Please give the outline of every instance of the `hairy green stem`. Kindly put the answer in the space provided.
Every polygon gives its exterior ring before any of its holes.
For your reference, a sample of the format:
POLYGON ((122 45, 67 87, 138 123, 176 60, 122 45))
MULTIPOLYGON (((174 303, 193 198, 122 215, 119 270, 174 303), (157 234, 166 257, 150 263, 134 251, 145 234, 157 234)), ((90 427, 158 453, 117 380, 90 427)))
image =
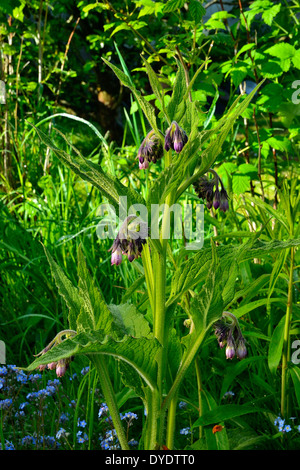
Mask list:
POLYGON ((99 355, 94 355, 92 358, 97 370, 99 378, 100 383, 104 397, 106 403, 109 409, 113 424, 117 434, 122 450, 129 450, 129 447, 124 429, 121 420, 116 398, 110 378, 106 363, 104 358, 99 355))
MULTIPOLYGON (((161 345, 161 350, 157 358, 158 369, 157 376, 157 389, 151 391, 151 405, 148 420, 148 427, 146 441, 147 450, 153 449, 155 429, 156 429, 156 445, 161 445, 163 439, 165 415, 165 411, 162 413, 154 410, 160 410, 163 393, 163 387, 165 382, 167 361, 168 339, 169 330, 166 324, 166 262, 168 241, 167 236, 170 219, 169 208, 174 198, 172 191, 167 197, 165 202, 166 206, 163 215, 160 237, 159 249, 154 245, 152 248, 152 263, 153 297, 152 301, 153 311, 153 329, 154 335, 161 345)), ((165 154, 165 166, 168 167, 171 163, 171 150, 165 154)), ((149 275, 148 271, 150 265, 148 260, 144 265, 146 279, 149 275)))
POLYGON ((158 404, 160 400, 159 395, 159 391, 156 389, 152 390, 148 390, 146 393, 146 399, 148 407, 147 410, 147 427, 146 434, 144 440, 144 450, 152 450, 156 448, 157 442, 157 423, 159 411, 158 404))
POLYGON ((175 394, 170 403, 168 411, 167 427, 166 434, 166 445, 168 449, 173 450, 174 444, 174 436, 176 421, 176 410, 178 398, 178 394, 175 394))
MULTIPOLYGON (((201 417, 203 412, 202 392, 202 385, 201 374, 199 357, 197 357, 195 361, 195 365, 197 381, 198 395, 198 403, 199 413, 199 417, 201 417)), ((203 436, 203 427, 201 426, 199 426, 199 438, 200 440, 203 436)))

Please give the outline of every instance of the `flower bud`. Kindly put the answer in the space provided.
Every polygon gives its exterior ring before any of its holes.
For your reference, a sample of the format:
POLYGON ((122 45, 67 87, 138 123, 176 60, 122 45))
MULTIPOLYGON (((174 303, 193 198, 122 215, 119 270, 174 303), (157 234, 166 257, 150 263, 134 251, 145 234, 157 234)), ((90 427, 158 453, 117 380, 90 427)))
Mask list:
POLYGON ((247 349, 245 345, 245 341, 243 337, 239 337, 238 342, 238 344, 236 350, 236 354, 239 359, 242 359, 246 357, 247 355, 247 349))
POLYGON ((56 369, 56 373, 57 377, 62 377, 65 373, 67 369, 67 367, 66 360, 64 359, 57 361, 56 369))
POLYGON ((225 212, 229 210, 228 195, 225 189, 226 188, 222 188, 220 193, 220 197, 219 208, 221 211, 225 212))
POLYGON ((148 169, 149 167, 149 162, 146 160, 145 159, 142 163, 140 159, 139 164, 139 169, 148 169))
POLYGON ((111 260, 111 265, 117 265, 121 264, 122 260, 122 251, 120 247, 118 246, 114 252, 112 253, 111 260))
MULTIPOLYGON (((74 330, 68 329, 62 331, 58 333, 52 341, 39 353, 35 356, 42 356, 48 352, 52 348, 61 343, 66 339, 74 337, 78 333, 74 330), (65 339, 62 338, 65 337, 65 339)), ((57 376, 62 376, 65 372, 69 363, 73 360, 73 355, 72 357, 59 360, 58 362, 53 362, 46 364, 39 365, 37 368, 41 371, 47 369, 52 370, 56 369, 57 376)))
POLYGON ((217 188, 214 194, 213 201, 213 205, 214 209, 218 209, 220 205, 221 199, 221 195, 219 190, 218 187, 217 188))
POLYGON ((227 341, 226 352, 226 358, 228 359, 232 359, 235 355, 235 350, 233 338, 231 337, 231 333, 228 337, 227 341))

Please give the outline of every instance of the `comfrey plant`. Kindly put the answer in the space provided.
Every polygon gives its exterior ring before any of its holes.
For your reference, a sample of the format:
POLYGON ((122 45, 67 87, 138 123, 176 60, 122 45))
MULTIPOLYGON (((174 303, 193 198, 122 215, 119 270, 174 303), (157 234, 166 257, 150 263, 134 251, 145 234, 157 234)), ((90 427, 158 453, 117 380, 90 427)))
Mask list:
MULTIPOLYGON (((148 191, 145 198, 131 187, 126 186, 99 166, 84 158, 77 149, 71 155, 57 148, 37 126, 36 131, 41 139, 58 158, 101 192, 117 210, 120 198, 125 196, 132 207, 160 206, 162 214, 158 237, 152 237, 147 224, 139 223, 139 230, 130 231, 129 226, 134 221, 131 215, 125 219, 111 247, 111 262, 117 270, 121 261, 142 264, 140 284, 145 283, 147 316, 126 300, 117 305, 107 305, 100 289, 94 284, 80 247, 78 251, 78 286, 73 285, 45 248, 58 289, 69 309, 69 329, 64 341, 55 339, 27 369, 33 370, 42 366, 57 367, 82 354, 88 356, 97 368, 100 384, 121 449, 129 449, 106 359, 107 355, 115 358, 122 373, 122 379, 127 387, 132 388, 143 402, 147 415, 139 446, 148 450, 174 447, 174 439, 178 393, 188 370, 197 358, 202 344, 215 326, 219 343, 226 346, 226 356, 232 359, 234 354, 239 358, 245 357, 247 348, 235 317, 230 314, 230 323, 225 322, 224 313, 234 298, 234 286, 238 272, 238 263, 244 260, 245 246, 238 246, 225 250, 212 244, 200 250, 186 250, 184 239, 176 263, 168 262, 172 252, 172 232, 170 233, 170 210, 174 204, 179 203, 188 188, 195 188, 201 202, 225 212, 229 210, 229 198, 220 177, 212 167, 235 120, 248 106, 258 87, 249 96, 239 96, 224 116, 210 128, 201 129, 199 122, 200 109, 198 102, 191 100, 191 90, 197 74, 189 82, 183 65, 179 63, 172 94, 167 104, 163 90, 157 77, 149 63, 144 61, 150 83, 160 105, 162 111, 157 117, 152 106, 143 97, 126 74, 111 63, 107 62, 122 83, 130 89, 148 121, 150 129, 137 152, 138 166, 141 171, 151 171, 152 165, 159 165, 160 170, 157 178, 149 178, 148 191), (176 328, 178 311, 186 313, 188 327, 184 334, 176 328)), ((256 250, 255 241, 251 240, 247 254, 256 250)), ((126 294, 127 300, 135 285, 126 294)))

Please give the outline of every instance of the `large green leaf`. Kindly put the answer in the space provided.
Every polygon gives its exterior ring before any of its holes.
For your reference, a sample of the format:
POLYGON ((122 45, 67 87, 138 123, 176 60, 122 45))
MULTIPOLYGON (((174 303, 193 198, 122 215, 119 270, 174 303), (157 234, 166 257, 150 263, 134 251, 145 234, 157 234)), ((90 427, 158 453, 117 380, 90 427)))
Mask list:
MULTIPOLYGON (((83 179, 87 181, 97 188, 109 201, 115 208, 119 208, 120 200, 120 196, 127 196, 128 207, 133 204, 136 203, 144 204, 145 202, 142 196, 131 188, 126 187, 114 177, 104 173, 100 166, 82 156, 78 150, 76 149, 68 142, 68 144, 74 151, 72 155, 58 148, 47 135, 38 128, 33 126, 42 142, 50 148, 54 153, 64 164, 70 168, 83 179)), ((65 140, 67 139, 60 133, 65 140)))
POLYGON ((207 279, 199 294, 194 297, 191 301, 190 312, 195 328, 194 332, 195 336, 198 336, 202 330, 207 330, 217 319, 221 317, 224 307, 222 296, 222 269, 213 262, 207 274, 207 279))
POLYGON ((158 100, 167 120, 169 120, 168 117, 167 113, 165 112, 164 97, 163 90, 161 85, 156 74, 147 60, 143 57, 142 57, 144 64, 146 68, 150 83, 153 92, 158 100))
MULTIPOLYGON (((187 291, 203 281, 207 276, 212 260, 212 253, 211 248, 204 248, 194 254, 177 269, 172 277, 170 297, 167 302, 167 306, 171 305, 176 301, 187 291)), ((300 238, 285 240, 274 240, 270 242, 263 242, 259 240, 250 240, 241 245, 234 246, 228 245, 216 247, 217 256, 219 257, 221 265, 225 266, 226 263, 229 268, 231 262, 240 263, 248 259, 261 258, 267 257, 276 252, 294 246, 300 246, 300 238)), ((229 303, 229 298, 227 298, 225 303, 229 303)), ((233 287, 228 285, 227 288, 233 287)))
POLYGON ((65 274, 63 270, 54 260, 47 249, 44 247, 45 252, 59 293, 64 300, 69 310, 69 327, 79 332, 88 329, 100 329, 106 334, 118 333, 118 329, 117 325, 113 325, 113 317, 106 304, 102 292, 95 286, 90 273, 86 265, 81 248, 78 249, 78 275, 79 279, 78 286, 74 286, 65 274))
POLYGON ((64 300, 69 310, 69 314, 68 319, 70 328, 76 330, 77 324, 77 319, 80 314, 82 305, 82 300, 77 288, 72 283, 65 274, 63 269, 54 261, 48 250, 44 246, 45 253, 49 263, 51 270, 52 275, 55 281, 59 293, 64 300))
POLYGON ((124 304, 116 305, 111 304, 107 306, 110 311, 115 323, 123 333, 137 338, 140 337, 148 337, 151 332, 150 327, 148 322, 142 314, 137 311, 136 307, 133 304, 125 303, 124 304))
POLYGON ((178 67, 173 88, 172 95, 167 107, 167 111, 170 121, 175 121, 180 122, 185 112, 186 108, 186 100, 185 96, 187 88, 185 73, 183 67, 180 63, 177 63, 178 67))
POLYGON ((100 289, 96 286, 88 269, 83 254, 81 247, 78 248, 78 288, 81 299, 81 311, 79 316, 77 319, 77 326, 76 330, 79 332, 89 329, 99 329, 108 334, 116 333, 118 329, 113 323, 113 317, 107 306, 103 295, 100 289))
POLYGON ((168 0, 165 6, 164 7, 164 13, 169 13, 181 8, 182 8, 185 2, 184 0, 168 0))
POLYGON ((261 411, 261 409, 255 406, 249 405, 221 405, 204 414, 203 416, 197 419, 193 426, 193 427, 202 426, 206 426, 210 425, 215 424, 247 414, 261 411))
POLYGON ((112 69, 123 85, 127 87, 131 90, 140 106, 144 113, 151 127, 156 133, 159 137, 160 133, 157 124, 156 120, 155 113, 153 106, 149 103, 133 85, 128 76, 122 71, 114 65, 106 60, 103 59, 106 64, 112 69))
POLYGON ((106 335, 100 330, 82 332, 70 339, 68 339, 57 345, 44 354, 37 358, 27 369, 29 372, 35 369, 40 365, 55 362, 61 359, 83 355, 93 355, 98 354, 111 356, 123 361, 133 367, 134 369, 151 388, 155 388, 156 384, 156 375, 157 369, 156 356, 160 348, 159 342, 154 338, 134 338, 126 335, 121 341, 117 341, 106 335))

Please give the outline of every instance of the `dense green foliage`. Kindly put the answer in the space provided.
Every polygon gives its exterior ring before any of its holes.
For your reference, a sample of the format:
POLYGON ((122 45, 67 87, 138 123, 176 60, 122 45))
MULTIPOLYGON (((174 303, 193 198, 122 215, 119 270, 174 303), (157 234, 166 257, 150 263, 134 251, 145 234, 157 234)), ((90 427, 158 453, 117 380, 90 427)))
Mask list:
MULTIPOLYGON (((160 203, 173 190, 181 202, 200 202, 192 186, 183 182, 197 168, 204 173, 212 166, 221 177, 229 195, 229 211, 225 213, 205 208, 203 251, 185 251, 181 240, 173 240, 168 252, 166 275, 166 319, 172 323, 169 346, 169 374, 164 395, 176 384, 176 371, 185 370, 177 398, 189 406, 178 410, 174 448, 213 449, 294 449, 300 447, 300 375, 296 352, 300 333, 299 286, 299 137, 300 120, 298 91, 300 87, 299 1, 261 1, 205 2, 190 0, 105 2, 59 1, 51 5, 46 1, 6 0, 1 3, 1 79, 6 85, 6 100, 0 93, 1 170, 0 263, 0 340, 5 340, 7 363, 27 366, 58 332, 68 327, 78 329, 78 336, 69 340, 67 353, 62 343, 51 351, 54 358, 71 355, 87 354, 109 355, 108 367, 120 409, 143 411, 144 395, 136 376, 122 358, 129 359, 151 390, 155 388, 155 355, 159 349, 158 339, 148 336, 153 323, 150 283, 140 260, 111 267, 110 240, 98 239, 99 206, 107 200, 117 206, 119 195, 126 195, 131 202, 160 203), (138 169, 137 156, 139 145, 150 129, 165 132, 167 121, 179 121, 189 135, 187 149, 168 166, 160 160, 146 171, 138 169), (225 308, 237 316, 247 342, 247 359, 227 361, 214 336, 211 326, 225 308), (291 433, 279 431, 273 420, 280 414, 293 429, 291 433), (177 351, 190 351, 199 341, 199 350, 193 362, 177 351), (186 441, 178 429, 194 426, 194 437, 186 441), (212 433, 213 425, 225 426, 220 432, 212 433), (196 328, 189 333, 187 318, 196 328), (114 357, 121 359, 118 369, 114 357)), ((86 417, 98 412, 87 398, 86 417)), ((143 444, 143 430, 139 427, 135 438, 143 444)), ((11 437, 9 429, 1 434, 1 443, 11 437)), ((98 448, 90 432, 88 448, 98 448)), ((49 432, 59 428, 52 423, 49 432)))

